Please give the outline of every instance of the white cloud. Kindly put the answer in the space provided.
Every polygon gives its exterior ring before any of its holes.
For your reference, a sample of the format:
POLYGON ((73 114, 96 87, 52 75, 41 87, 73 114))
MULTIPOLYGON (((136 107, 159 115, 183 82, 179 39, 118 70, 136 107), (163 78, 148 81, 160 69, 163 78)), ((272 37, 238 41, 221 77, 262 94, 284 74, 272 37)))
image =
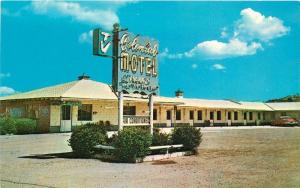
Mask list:
POLYGON ((9 73, 0 73, 0 78, 7 78, 11 76, 11 74, 9 73))
POLYGON ((179 53, 177 54, 170 54, 168 48, 166 48, 161 52, 160 52, 158 56, 161 60, 165 58, 172 59, 180 59, 185 56, 184 55, 184 54, 179 53))
POLYGON ((16 93, 16 91, 12 88, 5 86, 1 86, 0 89, 0 96, 8 95, 16 93))
POLYGON ((219 37, 223 38, 227 38, 228 36, 227 28, 225 27, 224 26, 221 30, 221 36, 219 37))
POLYGON ((235 36, 236 38, 240 38, 244 40, 250 41, 255 39, 263 41, 268 41, 282 36, 287 34, 289 32, 290 28, 283 25, 283 21, 275 17, 269 16, 267 17, 260 13, 250 8, 245 8, 247 9, 243 9, 240 13, 241 17, 241 19, 237 21, 235 29, 235 36))
POLYGON ((223 70, 227 68, 223 65, 221 64, 215 64, 211 66, 213 67, 212 68, 215 70, 223 70))
POLYGON ((190 51, 185 53, 186 58, 187 57, 200 57, 206 59, 220 59, 230 57, 242 56, 255 54, 257 50, 262 49, 262 47, 260 43, 252 42, 251 44, 247 44, 246 42, 241 41, 238 39, 231 39, 228 43, 215 40, 209 41, 205 41, 200 43, 190 51))
POLYGON ((91 29, 90 31, 82 33, 79 37, 78 41, 81 43, 91 43, 92 41, 93 32, 91 29))
POLYGON ((116 13, 116 12, 111 9, 105 8, 107 9, 91 9, 86 7, 82 7, 79 3, 72 2, 56 1, 47 0, 45 1, 33 1, 31 5, 31 6, 35 13, 40 14, 51 14, 57 16, 69 16, 73 18, 75 20, 81 22, 93 24, 98 24, 102 26, 106 29, 111 29, 113 24, 119 22, 119 19, 116 13))
POLYGON ((198 65, 196 64, 192 64, 191 68, 192 66, 192 69, 197 69, 198 65))
POLYGON ((159 59, 160 58, 164 58, 168 56, 169 52, 168 48, 165 48, 163 51, 158 54, 159 59))
POLYGON ((168 48, 165 48, 162 52, 160 52, 158 56, 162 61, 164 58, 173 59, 180 59, 185 55, 180 53, 176 54, 170 54, 168 48))
POLYGON ((211 40, 205 41, 198 43, 195 47, 190 50, 183 53, 170 54, 168 51, 164 53, 164 57, 171 59, 191 58, 210 59, 221 59, 233 57, 252 55, 256 54, 258 50, 263 50, 263 45, 268 45, 270 46, 274 44, 270 40, 286 35, 289 31, 291 29, 283 25, 283 21, 275 17, 271 16, 267 17, 260 13, 250 8, 240 10, 241 18, 235 22, 235 26, 230 34, 227 28, 223 27, 221 30, 221 38, 227 41, 211 40))

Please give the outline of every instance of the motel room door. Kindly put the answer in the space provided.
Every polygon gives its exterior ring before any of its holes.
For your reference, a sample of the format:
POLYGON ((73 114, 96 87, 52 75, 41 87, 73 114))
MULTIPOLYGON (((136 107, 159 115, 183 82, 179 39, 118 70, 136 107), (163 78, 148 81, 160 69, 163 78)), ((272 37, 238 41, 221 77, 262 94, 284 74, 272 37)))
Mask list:
POLYGON ((71 105, 62 105, 61 108, 61 123, 60 132, 71 132, 72 121, 71 118, 71 105))

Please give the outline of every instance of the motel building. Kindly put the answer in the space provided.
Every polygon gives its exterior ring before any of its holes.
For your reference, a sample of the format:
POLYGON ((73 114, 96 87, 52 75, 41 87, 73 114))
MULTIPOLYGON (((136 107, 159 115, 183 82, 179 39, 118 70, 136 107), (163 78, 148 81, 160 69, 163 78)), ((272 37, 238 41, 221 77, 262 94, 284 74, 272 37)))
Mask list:
POLYGON ((103 58, 112 58, 112 85, 91 80, 87 75, 78 76, 78 80, 62 84, 4 97, 0 97, 0 115, 21 118, 28 118, 37 119, 38 132, 69 132, 78 126, 81 126, 88 123, 96 123, 100 125, 109 125, 116 128, 115 130, 121 129, 125 126, 150 126, 152 131, 152 127, 197 126, 197 127, 208 126, 265 125, 282 115, 288 115, 300 120, 300 102, 278 103, 246 102, 239 101, 195 99, 185 98, 182 91, 178 90, 174 97, 167 97, 159 96, 158 69, 158 64, 157 55, 159 54, 158 41, 149 37, 137 35, 127 31, 129 29, 123 29, 116 23, 113 27, 113 32, 108 32, 104 31, 99 28, 93 30, 93 55, 103 58))
MULTIPOLYGON (((37 120, 38 130, 43 133, 52 132, 69 132, 78 126, 81 126, 87 123, 96 123, 110 125, 118 128, 118 94, 114 92, 111 86, 107 84, 91 80, 87 75, 81 75, 77 80, 70 82, 4 97, 0 97, 0 109, 1 117, 8 116, 18 118, 31 118, 37 120)), ((214 100, 185 98, 182 91, 178 90, 174 97, 153 96, 153 121, 154 127, 195 126, 199 127, 208 126, 237 126, 260 125, 268 125, 273 120, 281 116, 287 115, 300 120, 300 102, 262 103, 264 102, 249 102, 225 100, 214 100)), ((123 126, 149 126, 149 100, 147 95, 143 96, 138 94, 124 94, 123 109, 123 126)))

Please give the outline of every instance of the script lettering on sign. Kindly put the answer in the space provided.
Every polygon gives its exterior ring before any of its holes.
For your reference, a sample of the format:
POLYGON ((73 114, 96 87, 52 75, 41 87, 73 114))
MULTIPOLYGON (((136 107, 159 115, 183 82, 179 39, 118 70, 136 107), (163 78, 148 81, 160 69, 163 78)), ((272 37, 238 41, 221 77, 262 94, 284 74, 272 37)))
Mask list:
POLYGON ((158 42, 154 40, 147 37, 143 37, 135 35, 131 33, 125 32, 119 32, 119 53, 118 88, 119 91, 125 91, 129 93, 153 94, 158 95, 158 67, 157 63, 158 47, 158 42))
POLYGON ((112 34, 102 31, 99 29, 94 29, 93 32, 93 53, 94 55, 105 56, 111 56, 111 49, 110 51, 112 44, 112 34))

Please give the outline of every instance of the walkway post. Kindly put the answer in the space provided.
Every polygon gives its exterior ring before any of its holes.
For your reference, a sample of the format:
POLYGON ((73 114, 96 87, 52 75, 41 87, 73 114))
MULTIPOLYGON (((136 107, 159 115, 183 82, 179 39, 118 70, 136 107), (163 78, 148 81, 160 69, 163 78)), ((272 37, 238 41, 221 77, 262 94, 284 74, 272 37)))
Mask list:
POLYGON ((123 93, 124 92, 120 91, 118 93, 118 119, 119 131, 123 129, 123 93))
POLYGON ((153 134, 153 96, 151 93, 149 96, 149 109, 150 115, 149 113, 150 117, 150 132, 152 136, 153 134))

